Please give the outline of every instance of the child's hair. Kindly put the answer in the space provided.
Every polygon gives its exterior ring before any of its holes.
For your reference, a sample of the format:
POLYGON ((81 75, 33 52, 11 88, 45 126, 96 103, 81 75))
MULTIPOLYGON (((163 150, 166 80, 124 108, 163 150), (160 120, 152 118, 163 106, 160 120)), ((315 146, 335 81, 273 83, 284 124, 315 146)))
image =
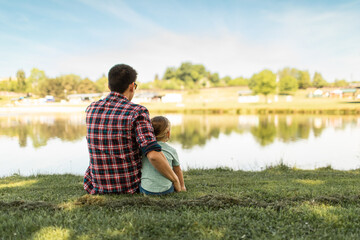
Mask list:
POLYGON ((168 119, 166 117, 162 116, 156 116, 151 119, 151 121, 157 141, 167 141, 168 139, 167 134, 170 129, 170 123, 168 119))

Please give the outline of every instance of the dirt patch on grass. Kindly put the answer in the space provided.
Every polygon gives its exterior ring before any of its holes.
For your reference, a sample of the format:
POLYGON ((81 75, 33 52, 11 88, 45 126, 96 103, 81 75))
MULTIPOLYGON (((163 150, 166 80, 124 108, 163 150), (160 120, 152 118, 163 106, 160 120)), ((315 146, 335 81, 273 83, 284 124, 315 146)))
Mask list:
POLYGON ((29 210, 38 209, 60 210, 68 208, 71 204, 80 207, 94 207, 98 206, 110 208, 137 207, 150 207, 162 209, 175 209, 181 207, 189 208, 198 207, 204 207, 210 209, 222 209, 236 206, 240 207, 257 208, 271 208, 275 210, 279 210, 297 205, 305 202, 313 204, 344 205, 360 205, 360 195, 350 196, 319 196, 311 199, 302 197, 291 198, 279 200, 271 201, 260 200, 248 198, 237 198, 221 195, 207 195, 193 199, 175 199, 160 197, 150 197, 146 196, 142 197, 129 197, 116 199, 103 196, 84 195, 71 203, 59 205, 40 201, 36 202, 26 201, 18 201, 6 202, 0 201, 0 210, 13 209, 29 210))
POLYGON ((34 201, 36 202, 30 201, 23 201, 20 200, 16 201, 6 202, 0 201, 0 210, 15 209, 27 210, 42 209, 46 209, 55 210, 60 209, 58 206, 53 204, 41 201, 34 201))

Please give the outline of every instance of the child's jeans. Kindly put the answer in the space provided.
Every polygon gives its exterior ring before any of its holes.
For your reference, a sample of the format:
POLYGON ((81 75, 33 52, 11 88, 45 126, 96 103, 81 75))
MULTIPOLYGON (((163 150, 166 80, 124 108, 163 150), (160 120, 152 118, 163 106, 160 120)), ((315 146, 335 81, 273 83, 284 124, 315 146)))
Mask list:
POLYGON ((141 184, 139 187, 140 193, 142 193, 146 195, 163 195, 171 193, 175 192, 174 191, 174 187, 173 185, 170 187, 171 188, 163 192, 151 192, 146 190, 141 187, 141 184))

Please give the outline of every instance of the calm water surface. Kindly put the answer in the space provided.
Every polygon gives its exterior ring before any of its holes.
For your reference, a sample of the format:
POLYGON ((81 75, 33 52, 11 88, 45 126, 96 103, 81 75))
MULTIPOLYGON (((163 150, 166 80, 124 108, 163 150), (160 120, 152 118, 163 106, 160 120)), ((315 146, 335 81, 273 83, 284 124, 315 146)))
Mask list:
MULTIPOLYGON (((178 150, 181 164, 183 169, 196 168, 230 167, 236 170, 249 170, 256 171, 282 162, 288 165, 303 169, 312 169, 331 165, 334 169, 345 170, 360 168, 360 116, 320 116, 298 115, 268 115, 264 116, 252 115, 231 116, 225 115, 166 115, 172 123, 171 139, 170 144, 178 150)), ((70 114, 47 114, 0 116, 0 176, 6 176, 16 173, 27 175, 42 173, 64 173, 83 174, 89 162, 85 136, 86 130, 84 114, 80 113, 70 114)))

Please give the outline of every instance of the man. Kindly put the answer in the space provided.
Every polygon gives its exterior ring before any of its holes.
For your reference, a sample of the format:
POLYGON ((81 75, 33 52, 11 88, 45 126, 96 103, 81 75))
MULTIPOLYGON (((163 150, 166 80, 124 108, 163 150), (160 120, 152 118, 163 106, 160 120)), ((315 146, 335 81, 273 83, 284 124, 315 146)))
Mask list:
POLYGON ((105 99, 90 104, 86 110, 87 139, 90 158, 90 164, 86 171, 84 179, 84 189, 91 194, 116 193, 128 193, 132 194, 138 192, 141 175, 141 165, 142 153, 146 155, 157 170, 172 182, 176 191, 180 191, 181 189, 178 177, 173 171, 161 150, 160 146, 156 141, 150 119, 148 110, 143 106, 131 102, 137 87, 136 81, 137 73, 132 67, 124 64, 118 64, 111 68, 108 74, 108 85, 111 92, 105 99))

